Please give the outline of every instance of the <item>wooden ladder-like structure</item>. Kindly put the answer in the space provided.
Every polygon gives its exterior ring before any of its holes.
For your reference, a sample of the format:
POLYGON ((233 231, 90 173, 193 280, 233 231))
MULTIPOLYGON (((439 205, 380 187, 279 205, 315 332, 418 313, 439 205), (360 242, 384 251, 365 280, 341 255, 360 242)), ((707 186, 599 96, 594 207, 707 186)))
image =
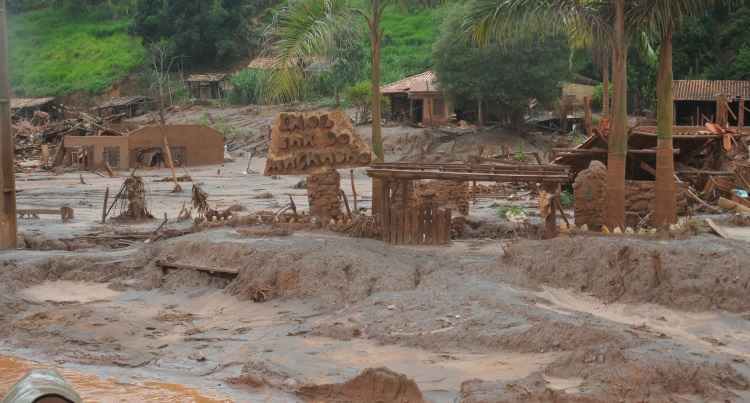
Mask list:
MULTIPOLYGON (((408 163, 379 163, 371 166, 367 173, 372 179, 377 179, 380 184, 375 190, 378 194, 374 196, 379 202, 374 213, 381 227, 384 242, 395 244, 446 244, 450 241, 451 209, 440 209, 430 198, 415 208, 408 203, 408 195, 414 186, 413 182, 419 180, 443 180, 481 182, 541 184, 545 192, 559 198, 561 185, 570 181, 568 167, 555 165, 511 164, 494 163, 480 164, 430 164, 408 163)), ((558 231, 555 209, 552 208, 546 218, 545 237, 555 237, 558 231)))

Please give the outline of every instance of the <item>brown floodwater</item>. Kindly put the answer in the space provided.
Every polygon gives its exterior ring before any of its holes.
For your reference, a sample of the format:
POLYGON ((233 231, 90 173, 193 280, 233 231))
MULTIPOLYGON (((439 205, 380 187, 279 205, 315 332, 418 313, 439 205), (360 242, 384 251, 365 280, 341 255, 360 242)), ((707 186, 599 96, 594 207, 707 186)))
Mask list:
POLYGON ((93 402, 107 403, 112 402, 152 402, 211 403, 217 403, 232 402, 233 400, 225 397, 217 396, 209 396, 198 390, 178 384, 165 383, 157 381, 145 381, 137 383, 124 383, 111 379, 106 379, 93 375, 85 374, 44 364, 31 362, 9 357, 0 356, 0 398, 4 397, 13 385, 32 369, 55 369, 63 375, 67 382, 71 384, 86 403, 93 402))

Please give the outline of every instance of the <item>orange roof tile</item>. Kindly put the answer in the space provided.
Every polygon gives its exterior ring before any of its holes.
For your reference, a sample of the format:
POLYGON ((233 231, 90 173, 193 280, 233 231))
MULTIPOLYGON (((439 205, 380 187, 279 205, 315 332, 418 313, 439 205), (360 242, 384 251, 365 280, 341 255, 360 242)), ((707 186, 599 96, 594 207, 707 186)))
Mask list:
POLYGON ((387 94, 398 93, 411 93, 438 92, 440 91, 436 75, 430 70, 416 75, 410 76, 398 81, 382 86, 381 87, 381 93, 387 94))
POLYGON ((674 101, 715 101, 718 94, 727 95, 730 99, 739 97, 743 97, 750 100, 750 81, 712 80, 675 80, 673 84, 674 101))

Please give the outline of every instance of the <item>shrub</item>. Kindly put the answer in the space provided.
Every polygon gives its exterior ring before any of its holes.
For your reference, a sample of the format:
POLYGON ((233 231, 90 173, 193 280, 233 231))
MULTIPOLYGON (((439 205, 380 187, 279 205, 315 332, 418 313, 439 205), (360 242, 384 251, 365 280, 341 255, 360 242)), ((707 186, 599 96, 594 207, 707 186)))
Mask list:
MULTIPOLYGON (((371 81, 361 81, 345 89, 344 94, 344 99, 347 104, 357 109, 356 121, 359 123, 365 122, 370 116, 370 112, 372 101, 371 81)), ((386 97, 381 97, 381 106, 384 112, 385 113, 390 107, 390 100, 386 97)))
POLYGON ((230 81, 233 87, 228 96, 229 103, 234 104, 256 104, 260 103, 260 89, 266 73, 262 70, 250 69, 246 69, 237 73, 230 78, 230 81))

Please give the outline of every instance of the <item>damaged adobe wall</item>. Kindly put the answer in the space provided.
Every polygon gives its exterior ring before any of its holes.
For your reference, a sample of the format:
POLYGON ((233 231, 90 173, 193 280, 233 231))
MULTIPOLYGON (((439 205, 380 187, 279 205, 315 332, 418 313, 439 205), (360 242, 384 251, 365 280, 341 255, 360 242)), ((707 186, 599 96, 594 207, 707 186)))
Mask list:
POLYGON ((421 199, 423 195, 431 194, 434 195, 433 200, 439 207, 448 208, 458 212, 463 215, 469 215, 470 199, 469 182, 442 180, 434 180, 432 181, 417 181, 415 191, 417 200, 421 199))
MULTIPOLYGON (((587 169, 579 173, 573 185, 575 201, 575 224, 579 226, 586 225, 591 229, 599 229, 605 223, 607 167, 599 161, 593 161, 587 169)), ((645 217, 655 209, 655 181, 626 181, 626 199, 627 225, 633 227, 637 226, 640 217, 645 217)), ((684 192, 679 192, 678 197, 678 213, 682 215, 687 212, 687 199, 684 192)))
POLYGON ((307 191, 310 207, 311 215, 324 219, 337 218, 341 213, 341 204, 339 199, 340 187, 340 175, 335 169, 329 169, 319 173, 310 175, 307 180, 307 191))

